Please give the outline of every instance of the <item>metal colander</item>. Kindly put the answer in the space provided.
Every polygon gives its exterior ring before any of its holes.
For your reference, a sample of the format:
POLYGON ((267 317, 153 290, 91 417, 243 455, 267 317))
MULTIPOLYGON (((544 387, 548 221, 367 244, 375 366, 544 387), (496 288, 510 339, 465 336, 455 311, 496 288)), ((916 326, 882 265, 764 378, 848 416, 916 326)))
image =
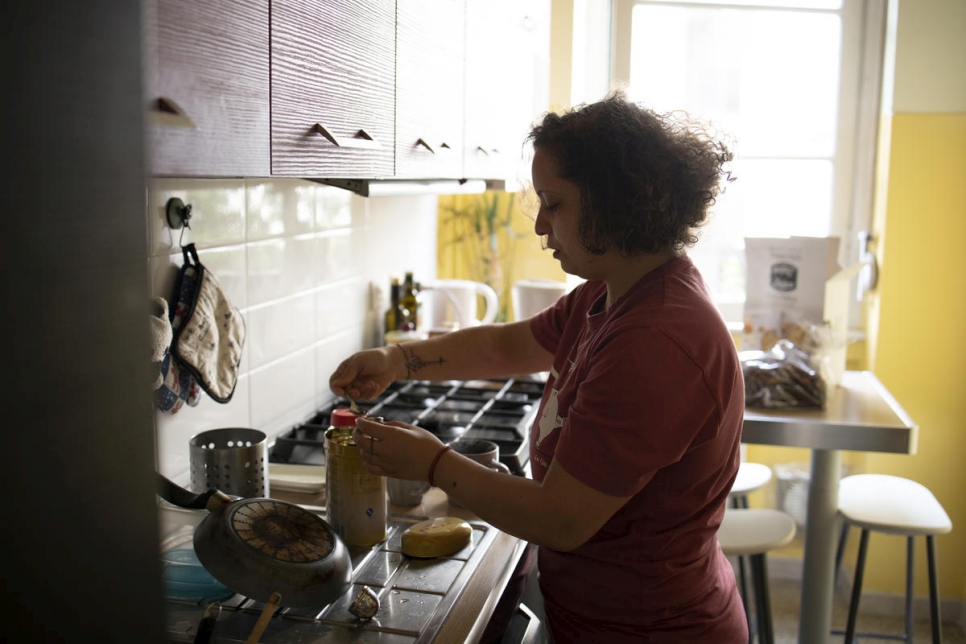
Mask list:
POLYGON ((227 494, 245 498, 258 497, 267 497, 269 492, 268 484, 267 435, 261 431, 247 428, 222 428, 202 432, 190 438, 190 469, 192 490, 199 493, 215 488, 227 494))

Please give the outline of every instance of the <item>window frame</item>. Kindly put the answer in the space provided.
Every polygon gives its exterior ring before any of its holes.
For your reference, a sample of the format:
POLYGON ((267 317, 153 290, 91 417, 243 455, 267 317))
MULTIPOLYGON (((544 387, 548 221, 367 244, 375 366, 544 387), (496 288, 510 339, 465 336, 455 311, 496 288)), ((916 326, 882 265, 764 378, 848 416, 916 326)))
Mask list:
MULTIPOLYGON (((886 102, 882 93, 885 86, 888 0, 843 0, 841 9, 809 9, 825 13, 839 13, 842 18, 842 39, 837 120, 836 149, 833 158, 834 171, 830 235, 841 237, 839 263, 845 268, 864 258, 864 240, 872 226, 875 171, 880 115, 886 102)), ((609 68, 608 80, 611 88, 626 86, 630 77, 632 14, 635 5, 681 6, 720 9, 794 11, 798 9, 782 7, 753 7, 747 2, 704 2, 684 0, 610 0, 610 50, 605 57, 609 68)), ((599 81, 589 74, 584 84, 576 83, 572 89, 574 104, 590 100, 601 94, 599 81)), ((853 279, 850 312, 850 327, 862 328, 861 296, 853 279)), ((718 304, 727 322, 740 326, 743 315, 743 302, 718 304)))

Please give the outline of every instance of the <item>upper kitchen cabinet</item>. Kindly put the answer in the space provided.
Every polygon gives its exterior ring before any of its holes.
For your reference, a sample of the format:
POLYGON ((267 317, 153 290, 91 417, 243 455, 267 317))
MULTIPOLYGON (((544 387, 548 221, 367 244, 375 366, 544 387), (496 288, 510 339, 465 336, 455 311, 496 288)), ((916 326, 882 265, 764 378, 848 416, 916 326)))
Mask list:
POLYGON ((464 71, 465 15, 465 0, 397 0, 396 80, 396 178, 463 178, 464 71))
POLYGON ((276 176, 377 178, 393 176, 394 171, 394 69, 396 13, 394 0, 271 0, 271 98, 272 174, 276 176))
POLYGON ((270 172, 269 3, 265 0, 238 3, 227 0, 196 2, 192 0, 148 0, 144 2, 145 88, 149 111, 146 120, 148 168, 153 176, 268 176, 270 172))
POLYGON ((522 158, 523 144, 531 124, 549 108, 549 91, 550 0, 467 0, 465 144, 464 169, 466 178, 508 179, 511 184, 529 177, 529 169, 522 158))

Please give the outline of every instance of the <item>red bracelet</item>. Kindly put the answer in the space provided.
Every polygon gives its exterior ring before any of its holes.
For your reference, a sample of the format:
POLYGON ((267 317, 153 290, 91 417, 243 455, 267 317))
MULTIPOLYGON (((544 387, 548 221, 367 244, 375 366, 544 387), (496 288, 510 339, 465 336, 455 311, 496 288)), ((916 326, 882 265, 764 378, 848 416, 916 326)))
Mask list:
POLYGON ((431 463, 428 472, 428 481, 431 486, 435 487, 434 476, 436 467, 443 454, 451 449, 451 445, 444 445, 437 453, 431 463))

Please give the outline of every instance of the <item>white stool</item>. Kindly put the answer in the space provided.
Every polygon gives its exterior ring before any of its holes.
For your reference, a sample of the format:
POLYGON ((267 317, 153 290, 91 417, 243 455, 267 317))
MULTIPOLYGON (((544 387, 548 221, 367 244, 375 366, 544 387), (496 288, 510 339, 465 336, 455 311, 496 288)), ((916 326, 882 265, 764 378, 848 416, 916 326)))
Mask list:
POLYGON ((749 556, 755 601, 758 640, 760 644, 771 644, 774 640, 767 575, 766 552, 789 545, 796 533, 796 523, 791 515, 782 511, 773 509, 732 509, 728 508, 717 534, 720 546, 726 556, 749 556))
MULTIPOLYGON (((836 559, 836 571, 840 565, 849 526, 854 525, 862 529, 845 637, 845 643, 853 642, 856 635, 856 622, 870 531, 907 537, 905 641, 911 642, 913 629, 912 605, 913 595, 913 545, 915 536, 925 536, 929 570, 931 625, 934 642, 941 642, 941 629, 935 544, 935 535, 951 532, 952 524, 946 512, 931 492, 919 483, 905 478, 879 474, 860 474, 846 477, 840 481, 838 511, 843 523, 836 559)), ((870 633, 858 633, 862 636, 876 636, 870 633)), ((839 635, 843 631, 832 631, 839 635)))
MULTIPOLYGON (((769 483, 772 477, 772 469, 764 464, 742 461, 728 497, 731 507, 748 509, 748 495, 762 488, 769 483)), ((742 556, 737 558, 739 578, 739 587, 743 603, 746 609, 746 617, 750 634, 754 631, 751 617, 751 613, 748 609, 749 604, 748 597, 745 558, 742 556)))
POLYGON ((773 476, 771 467, 763 464, 750 462, 741 462, 738 472, 729 494, 729 499, 734 508, 748 508, 747 496, 767 485, 773 476))

